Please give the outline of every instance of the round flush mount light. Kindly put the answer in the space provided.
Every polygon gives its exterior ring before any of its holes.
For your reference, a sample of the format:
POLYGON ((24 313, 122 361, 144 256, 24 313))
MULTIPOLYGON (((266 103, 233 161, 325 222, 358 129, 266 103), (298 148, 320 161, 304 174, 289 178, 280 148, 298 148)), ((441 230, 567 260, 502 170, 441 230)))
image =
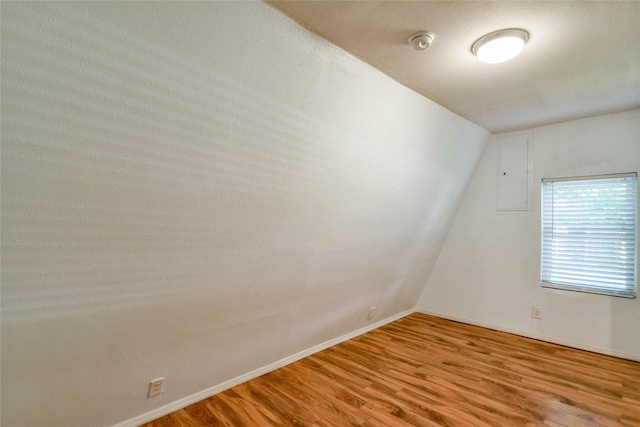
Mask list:
POLYGON ((478 39, 472 46, 472 52, 483 62, 492 64, 505 62, 517 56, 523 49, 529 37, 529 33, 521 29, 505 29, 490 33, 478 39))

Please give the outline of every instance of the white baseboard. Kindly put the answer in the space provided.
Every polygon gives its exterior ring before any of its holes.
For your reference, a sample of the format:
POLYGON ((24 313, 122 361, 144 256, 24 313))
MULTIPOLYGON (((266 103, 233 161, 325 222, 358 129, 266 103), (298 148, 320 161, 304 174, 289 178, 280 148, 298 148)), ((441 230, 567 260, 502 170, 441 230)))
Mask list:
POLYGON ((265 366, 196 393, 162 406, 144 414, 127 420, 117 424, 112 427, 136 427, 202 400, 240 384, 287 365, 308 356, 345 341, 356 337, 406 316, 414 312, 416 310, 407 310, 339 337, 335 338, 302 351, 265 366))
POLYGON ((534 339, 560 345, 588 351, 616 357, 640 362, 640 355, 618 351, 602 347, 594 346, 550 336, 539 334, 508 328, 501 326, 458 317, 436 312, 425 310, 417 307, 415 311, 421 313, 445 319, 472 325, 495 330, 534 339))

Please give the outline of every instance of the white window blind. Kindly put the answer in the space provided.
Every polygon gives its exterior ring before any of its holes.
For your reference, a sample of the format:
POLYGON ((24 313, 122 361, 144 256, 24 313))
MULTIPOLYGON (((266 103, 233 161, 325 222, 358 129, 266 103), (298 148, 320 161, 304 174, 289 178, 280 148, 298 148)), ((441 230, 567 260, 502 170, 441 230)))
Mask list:
POLYGON ((634 298, 636 294, 637 261, 637 173, 605 176, 555 179, 542 179, 542 233, 541 282, 542 286, 634 298))

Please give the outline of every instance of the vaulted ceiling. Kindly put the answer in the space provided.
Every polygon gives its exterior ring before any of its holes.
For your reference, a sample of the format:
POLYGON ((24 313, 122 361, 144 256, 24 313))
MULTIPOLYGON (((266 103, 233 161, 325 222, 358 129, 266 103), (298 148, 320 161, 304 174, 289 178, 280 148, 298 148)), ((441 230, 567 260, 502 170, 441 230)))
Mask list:
POLYGON ((636 1, 367 1, 269 1, 268 3, 312 31, 372 65, 401 83, 467 119, 495 133, 504 132, 592 116, 640 108, 640 2, 636 1), (471 46, 476 39, 488 33, 505 28, 522 28, 530 32, 530 38, 521 55, 504 64, 483 64, 471 53, 471 46), (435 32, 435 39, 431 47, 424 51, 416 51, 407 42, 409 35, 421 30, 435 32))

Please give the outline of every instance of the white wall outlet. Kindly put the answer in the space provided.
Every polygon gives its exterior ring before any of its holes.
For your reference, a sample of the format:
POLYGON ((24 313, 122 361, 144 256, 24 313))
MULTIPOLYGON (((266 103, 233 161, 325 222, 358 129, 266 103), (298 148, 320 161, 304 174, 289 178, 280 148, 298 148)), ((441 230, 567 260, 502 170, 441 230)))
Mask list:
POLYGON ((532 306, 532 315, 531 313, 532 318, 539 319, 543 318, 542 317, 542 308, 537 306, 532 306))
POLYGON ((368 314, 367 319, 372 319, 375 313, 376 307, 371 307, 371 308, 368 314))
POLYGON ((158 395, 162 393, 163 391, 163 383, 165 378, 161 377, 151 381, 149 385, 148 398, 150 398, 158 395))

